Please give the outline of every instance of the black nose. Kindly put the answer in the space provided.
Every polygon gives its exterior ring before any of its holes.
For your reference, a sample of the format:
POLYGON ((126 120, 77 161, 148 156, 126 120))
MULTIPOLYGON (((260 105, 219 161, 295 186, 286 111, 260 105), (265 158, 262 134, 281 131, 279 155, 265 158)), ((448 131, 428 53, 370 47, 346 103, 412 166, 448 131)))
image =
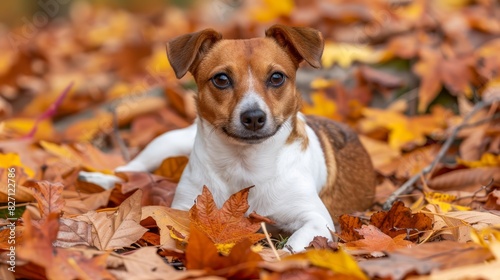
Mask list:
POLYGON ((256 131, 264 127, 266 119, 266 113, 259 109, 253 109, 255 110, 250 110, 243 112, 240 116, 240 120, 244 127, 249 130, 256 131))

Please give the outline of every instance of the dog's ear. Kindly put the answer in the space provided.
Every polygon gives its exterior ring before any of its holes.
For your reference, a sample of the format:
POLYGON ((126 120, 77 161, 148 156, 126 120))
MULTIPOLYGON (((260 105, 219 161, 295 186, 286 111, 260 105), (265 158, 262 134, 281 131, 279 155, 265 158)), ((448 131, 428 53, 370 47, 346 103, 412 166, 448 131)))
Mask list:
POLYGON ((291 27, 279 24, 275 24, 265 31, 266 37, 271 37, 275 39, 279 45, 286 49, 297 61, 299 63, 304 60, 314 67, 317 68, 321 67, 321 58, 324 46, 324 41, 320 32, 314 29, 305 27, 291 27))
POLYGON ((222 38, 221 34, 212 29, 205 29, 201 31, 180 36, 175 38, 168 42, 166 47, 168 58, 177 78, 181 78, 189 71, 193 70, 199 61, 200 55, 207 52, 214 44, 222 38))

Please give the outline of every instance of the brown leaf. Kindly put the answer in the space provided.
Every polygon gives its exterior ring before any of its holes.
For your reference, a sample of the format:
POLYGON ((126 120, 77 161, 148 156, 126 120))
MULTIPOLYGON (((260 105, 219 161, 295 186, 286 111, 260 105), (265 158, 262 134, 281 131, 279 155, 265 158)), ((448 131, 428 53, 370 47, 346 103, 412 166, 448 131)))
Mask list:
POLYGON ((79 245, 92 246, 92 242, 91 225, 85 222, 72 219, 62 218, 59 221, 60 225, 56 240, 53 243, 54 246, 61 247, 71 247, 79 245))
POLYGON ((460 169, 451 171, 438 176, 431 179, 428 182, 429 187, 435 190, 446 190, 451 189, 455 190, 474 191, 478 190, 481 186, 486 185, 492 180, 496 182, 500 181, 500 167, 479 167, 481 168, 460 169))
POLYGON ((40 181, 36 182, 30 181, 25 185, 34 189, 33 195, 37 201, 39 210, 41 214, 42 220, 46 218, 50 213, 55 213, 59 214, 64 206, 65 202, 61 195, 64 187, 61 183, 53 183, 46 181, 40 181))
POLYGON ((315 236, 308 246, 308 248, 317 249, 325 249, 336 250, 338 249, 338 245, 336 242, 330 241, 326 238, 322 236, 315 236))
POLYGON ((223 256, 219 254, 212 240, 202 231, 195 226, 191 226, 189 241, 186 250, 186 269, 203 269, 210 275, 215 275, 235 279, 244 279, 258 278, 259 272, 258 265, 262 258, 251 250, 252 241, 245 239, 236 244, 232 249, 228 256, 223 256))
POLYGON ((355 217, 346 214, 342 215, 341 215, 339 219, 339 223, 341 230, 339 237, 345 242, 348 242, 358 240, 362 238, 358 231, 362 227, 362 223, 359 217, 355 217))
POLYGON ((112 193, 112 189, 109 190, 95 193, 90 193, 90 194, 73 191, 69 191, 65 190, 62 193, 66 203, 63 209, 64 213, 69 214, 83 214, 89 211, 94 210, 107 205, 111 194, 112 193))
POLYGON ((404 234, 409 236, 410 240, 418 240, 418 233, 422 231, 429 230, 432 228, 432 219, 422 213, 412 214, 411 209, 404 206, 404 202, 396 201, 388 212, 381 211, 373 214, 370 220, 370 224, 380 229, 384 233, 394 238, 399 235, 404 234))
POLYGON ((500 210, 500 190, 495 190, 489 194, 488 195, 487 200, 484 205, 485 209, 492 210, 500 210))
POLYGON ((58 214, 54 213, 49 214, 44 222, 40 224, 40 228, 35 228, 28 213, 26 211, 23 217, 24 225, 25 229, 24 234, 24 242, 18 247, 17 252, 20 258, 24 259, 44 268, 48 279, 114 279, 114 277, 106 271, 105 266, 108 254, 104 254, 90 259, 85 257, 82 252, 76 251, 72 251, 62 248, 55 248, 52 243, 56 239, 59 226, 58 218, 58 214))
POLYGON ((251 187, 244 189, 233 195, 226 201, 221 209, 218 209, 211 193, 208 188, 204 185, 202 194, 197 197, 195 205, 190 210, 190 219, 192 224, 204 233, 211 239, 213 243, 222 244, 236 243, 247 238, 253 243, 265 238, 265 235, 256 233, 260 228, 260 223, 252 223, 251 219, 244 216, 249 207, 247 200, 251 187))
POLYGON ((119 258, 120 265, 124 265, 126 271, 120 271, 115 269, 109 271, 121 279, 183 279, 191 275, 185 271, 180 271, 167 264, 164 259, 157 254, 157 247, 143 247, 125 255, 120 255, 115 258, 119 258))
POLYGON ((81 216, 77 217, 78 219, 92 224, 92 236, 93 244, 100 250, 105 250, 121 248, 128 246, 139 239, 147 230, 140 225, 141 212, 140 201, 142 192, 138 190, 121 204, 116 212, 111 213, 91 211, 81 216))
POLYGON ((420 59, 414 66, 413 71, 421 78, 421 82, 418 95, 419 95, 419 103, 418 108, 419 112, 424 112, 430 103, 438 94, 442 86, 440 79, 440 69, 439 65, 442 58, 438 51, 429 48, 425 48, 420 50, 420 59))
POLYGON ((147 172, 121 172, 116 175, 126 181, 120 185, 124 194, 140 188, 143 191, 143 195, 141 205, 160 205, 169 207, 173 200, 177 184, 167 178, 157 175, 151 174, 147 172))
POLYGON ((364 238, 359 240, 346 243, 346 247, 350 249, 358 250, 362 250, 370 252, 380 252, 385 251, 389 252, 401 248, 411 247, 413 244, 412 242, 405 240, 406 233, 398 235, 393 238, 385 234, 373 225, 368 225, 370 226, 363 225, 359 232, 364 238))

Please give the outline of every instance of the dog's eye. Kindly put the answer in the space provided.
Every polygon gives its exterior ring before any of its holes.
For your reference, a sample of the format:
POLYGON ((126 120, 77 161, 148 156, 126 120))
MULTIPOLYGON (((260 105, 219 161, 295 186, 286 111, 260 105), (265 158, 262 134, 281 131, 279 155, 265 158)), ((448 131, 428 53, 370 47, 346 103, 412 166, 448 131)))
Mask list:
POLYGON ((217 74, 212 78, 212 82, 214 85, 215 86, 220 89, 224 89, 230 86, 231 84, 231 82, 229 78, 226 74, 220 73, 218 74, 217 74))
POLYGON ((285 79, 285 75, 279 72, 274 72, 270 77, 268 82, 270 86, 277 87, 281 86, 284 83, 285 79))

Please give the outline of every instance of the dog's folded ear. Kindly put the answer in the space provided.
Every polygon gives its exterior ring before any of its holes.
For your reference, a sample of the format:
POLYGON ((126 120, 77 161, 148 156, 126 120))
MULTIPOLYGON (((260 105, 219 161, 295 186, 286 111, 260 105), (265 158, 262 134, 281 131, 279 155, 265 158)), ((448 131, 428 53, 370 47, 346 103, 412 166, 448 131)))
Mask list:
POLYGON ((212 29, 205 29, 201 31, 180 36, 173 39, 167 43, 167 55, 170 63, 175 73, 177 78, 182 78, 188 71, 192 71, 199 61, 200 55, 205 53, 218 41, 222 38, 221 34, 212 29))
POLYGON ((324 46, 324 41, 320 32, 314 29, 305 27, 291 27, 279 24, 275 24, 265 31, 266 37, 272 37, 295 58, 297 59, 297 64, 304 60, 314 67, 317 68, 321 67, 321 58, 324 46))

